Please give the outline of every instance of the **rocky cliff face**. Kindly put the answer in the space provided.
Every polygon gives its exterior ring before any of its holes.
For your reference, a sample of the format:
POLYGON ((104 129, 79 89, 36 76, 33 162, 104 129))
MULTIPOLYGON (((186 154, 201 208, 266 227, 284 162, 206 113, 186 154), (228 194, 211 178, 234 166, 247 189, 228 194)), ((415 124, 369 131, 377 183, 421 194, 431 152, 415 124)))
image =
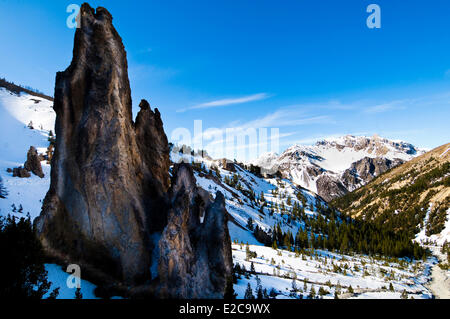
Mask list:
POLYGON ((169 148, 158 109, 152 111, 147 101, 143 100, 135 124, 132 118, 132 105, 127 69, 126 53, 120 37, 113 26, 111 14, 104 8, 93 9, 85 3, 80 10, 81 27, 76 31, 72 63, 65 71, 57 74, 56 80, 54 108, 56 112, 56 145, 52 161, 51 186, 45 199, 41 215, 36 219, 35 226, 48 253, 64 261, 78 264, 101 284, 126 290, 130 287, 159 285, 157 279, 151 282, 150 265, 160 262, 159 274, 189 275, 192 280, 172 281, 172 277, 161 277, 162 288, 152 287, 160 296, 175 297, 202 297, 219 296, 222 291, 221 278, 231 272, 227 256, 232 253, 226 225, 223 198, 219 194, 212 204, 206 192, 196 188, 194 180, 185 177, 186 167, 174 173, 175 185, 169 191, 169 148), (189 261, 186 272, 169 270, 177 256, 189 261), (159 245, 162 251, 169 249, 171 259, 153 260, 159 245), (177 245, 180 238, 189 238, 189 245, 177 245), (152 240, 157 233, 163 233, 160 244, 152 240), (173 227, 181 233, 173 234, 173 227), (198 222, 202 213, 203 223, 198 222))
POLYGON ((320 175, 318 179, 316 180, 317 192, 322 198, 328 201, 338 198, 368 183, 376 177, 392 168, 404 163, 404 161, 400 159, 391 159, 379 157, 375 158, 366 157, 351 164, 351 167, 343 172, 340 176, 335 174, 326 174, 320 175))
POLYGON ((316 180, 317 194, 322 197, 326 201, 330 201, 335 198, 340 197, 348 193, 348 190, 342 183, 339 179, 333 176, 323 174, 316 180))
POLYGON ((406 162, 400 159, 395 159, 391 160, 386 158, 379 157, 375 158, 366 157, 352 164, 350 168, 343 173, 342 179, 343 183, 349 191, 352 191, 360 186, 364 185, 371 181, 372 179, 394 167, 406 162))
POLYGON ((225 199, 222 193, 218 192, 216 198, 212 200, 209 193, 196 186, 194 175, 191 167, 185 164, 179 164, 175 169, 172 187, 170 191, 171 205, 168 217, 168 224, 162 234, 159 244, 160 257, 159 262, 159 268, 161 287, 160 292, 162 296, 173 296, 177 298, 200 298, 205 295, 214 298, 222 298, 227 277, 231 274, 233 265, 231 251, 231 242, 228 231, 225 207, 225 199))

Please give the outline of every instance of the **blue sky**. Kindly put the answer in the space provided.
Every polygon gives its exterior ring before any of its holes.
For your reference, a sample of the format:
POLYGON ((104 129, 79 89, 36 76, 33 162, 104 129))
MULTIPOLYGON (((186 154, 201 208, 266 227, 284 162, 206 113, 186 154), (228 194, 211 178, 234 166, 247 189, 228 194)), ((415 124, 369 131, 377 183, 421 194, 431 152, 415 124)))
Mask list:
MULTIPOLYGON (((450 4, 448 0, 419 1, 383 0, 314 1, 310 0, 280 1, 251 0, 193 1, 108 1, 90 1, 91 6, 104 6, 113 14, 115 26, 123 40, 127 51, 134 108, 145 97, 152 106, 160 108, 168 137, 178 126, 193 130, 194 120, 203 120, 203 128, 252 127, 277 127, 280 131, 280 150, 296 143, 311 143, 324 137, 352 134, 378 135, 393 139, 402 139, 421 147, 432 148, 450 141, 450 4), (381 29, 368 29, 366 8, 372 2, 381 7, 381 29)), ((66 68, 71 61, 74 29, 66 27, 67 6, 78 1, 19 1, 1 0, 0 5, 0 43, 0 76, 19 83, 28 85, 53 95, 55 73, 66 68)))

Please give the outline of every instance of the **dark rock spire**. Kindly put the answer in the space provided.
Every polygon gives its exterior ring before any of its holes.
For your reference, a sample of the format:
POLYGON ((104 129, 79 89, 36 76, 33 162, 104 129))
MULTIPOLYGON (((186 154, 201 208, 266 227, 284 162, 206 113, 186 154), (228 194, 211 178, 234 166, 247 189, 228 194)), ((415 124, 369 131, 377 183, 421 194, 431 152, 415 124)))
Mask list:
POLYGON ((141 109, 134 124, 132 117, 132 107, 126 55, 122 41, 112 24, 112 15, 104 8, 93 9, 87 4, 83 4, 80 11, 80 25, 75 34, 73 59, 68 69, 56 75, 54 108, 57 114, 55 127, 56 139, 55 151, 52 160, 51 185, 45 199, 41 214, 35 221, 35 227, 42 242, 48 253, 63 262, 80 264, 83 273, 101 287, 119 289, 125 295, 139 294, 146 291, 157 297, 190 297, 203 298, 223 296, 226 280, 232 272, 231 244, 228 232, 224 197, 219 192, 213 202, 205 190, 197 187, 191 167, 183 165, 174 167, 172 185, 169 178, 169 146, 159 111, 152 111, 148 102, 143 99, 140 104, 141 109), (151 277, 150 271, 153 265, 158 266, 157 279, 151 277))
MULTIPOLYGON (((147 159, 153 155, 144 153, 153 148, 153 140, 141 140, 138 147, 137 136, 148 135, 167 142, 161 123, 154 127, 155 123, 144 123, 147 118, 141 120, 136 134, 132 119, 130 86, 128 78, 126 53, 120 37, 112 25, 112 17, 105 8, 98 8, 96 12, 85 3, 80 10, 81 27, 76 31, 72 63, 67 70, 58 73, 56 79, 54 108, 56 112, 56 146, 52 163, 51 186, 44 203, 42 214, 36 221, 36 225, 45 246, 56 255, 95 269, 119 281, 129 284, 141 283, 148 279, 150 263, 148 231, 151 219, 149 214, 155 209, 163 209, 165 202, 164 190, 167 186, 168 170, 158 172, 158 176, 153 176, 147 159)), ((166 163, 158 163, 159 167, 169 168, 168 148, 159 151, 167 153, 158 157, 166 163)))

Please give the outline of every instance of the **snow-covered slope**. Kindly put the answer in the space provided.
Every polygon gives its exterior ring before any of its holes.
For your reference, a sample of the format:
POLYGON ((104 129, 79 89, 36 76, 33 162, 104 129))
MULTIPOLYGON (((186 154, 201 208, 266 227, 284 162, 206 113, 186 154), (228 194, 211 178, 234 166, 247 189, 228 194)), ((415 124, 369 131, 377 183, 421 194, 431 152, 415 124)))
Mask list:
POLYGON ((256 253, 256 257, 246 258, 247 245, 232 244, 234 261, 247 271, 246 275, 240 275, 235 288, 238 298, 244 298, 249 283, 253 293, 257 295, 258 285, 270 295, 274 295, 278 299, 302 299, 311 298, 314 290, 314 296, 326 299, 333 299, 336 295, 340 299, 372 299, 376 298, 389 299, 400 299, 403 290, 408 298, 421 299, 431 298, 431 294, 425 286, 427 280, 426 275, 430 270, 431 262, 424 262, 400 263, 387 260, 378 260, 362 255, 342 255, 322 250, 318 250, 311 254, 309 252, 297 254, 284 250, 277 250, 267 247, 249 245, 247 249, 256 253), (255 271, 251 271, 252 263, 255 271))
POLYGON ((262 230, 268 233, 279 223, 282 231, 295 233, 302 224, 289 218, 287 212, 292 210, 294 203, 301 204, 297 197, 298 192, 305 198, 305 213, 312 216, 316 214, 315 210, 316 200, 320 201, 322 205, 327 205, 313 193, 296 185, 287 179, 263 178, 253 174, 236 164, 231 164, 233 172, 225 168, 222 161, 203 159, 171 152, 171 161, 176 162, 183 160, 188 162, 201 161, 201 165, 196 165, 194 173, 197 181, 197 185, 208 191, 214 196, 218 190, 224 194, 226 201, 226 208, 233 220, 229 222, 230 235, 232 240, 236 240, 251 244, 260 244, 246 226, 250 217, 255 227, 257 226, 262 230), (232 179, 237 178, 237 185, 233 184, 232 179), (262 205, 265 200, 266 206, 262 205))
MULTIPOLYGON (((424 153, 424 151, 408 143, 400 141, 393 141, 375 136, 371 137, 346 135, 347 136, 319 141, 314 146, 304 145, 295 145, 287 149, 279 156, 273 153, 265 154, 250 163, 262 167, 266 171, 274 173, 279 170, 284 177, 299 185, 316 193, 329 200, 342 195, 363 185, 370 180, 366 177, 362 177, 360 172, 355 169, 352 165, 364 160, 379 158, 389 160, 388 165, 382 165, 390 168, 403 161, 408 161, 415 157, 424 153)), ((371 178, 373 174, 369 174, 371 178)))
MULTIPOLYGON (((52 107, 53 102, 43 98, 24 93, 18 95, 9 91, 4 88, 0 88, 0 146, 2 151, 0 155, 0 176, 2 177, 4 185, 8 192, 7 199, 0 199, 0 215, 6 215, 12 212, 10 207, 14 204, 18 209, 22 204, 23 210, 23 214, 29 212, 33 218, 39 215, 44 197, 49 188, 50 182, 50 166, 44 161, 41 162, 45 177, 42 179, 32 174, 30 178, 22 178, 12 177, 12 173, 6 173, 6 169, 22 166, 26 160, 27 156, 27 152, 30 146, 35 146, 39 153, 45 153, 49 144, 48 138, 50 130, 54 131, 55 113, 52 107), (30 129, 28 126, 31 122, 34 129, 30 129)), ((20 212, 15 214, 19 216, 20 212)))
POLYGON ((225 196, 227 210, 230 216, 228 226, 233 243, 232 247, 233 261, 242 271, 238 278, 234 288, 238 298, 244 298, 249 284, 255 297, 259 286, 265 294, 278 299, 288 299, 311 298, 311 290, 315 291, 316 297, 321 288, 323 298, 334 298, 337 292, 339 299, 356 298, 400 298, 402 294, 410 298, 431 298, 432 296, 426 285, 433 260, 424 262, 420 261, 399 260, 380 257, 374 258, 359 254, 344 255, 324 250, 315 250, 307 249, 301 253, 266 246, 255 237, 255 232, 247 225, 250 218, 253 222, 253 229, 257 226, 271 235, 274 228, 279 225, 284 233, 290 232, 295 235, 299 229, 306 229, 304 221, 292 218, 292 207, 296 204, 304 208, 305 214, 310 218, 327 217, 321 214, 317 204, 326 207, 327 203, 311 191, 302 188, 287 179, 258 177, 235 163, 225 165, 222 161, 206 160, 188 155, 181 155, 177 152, 171 154, 172 161, 198 162, 194 166, 197 185, 211 192, 214 197, 216 191, 221 191, 225 196), (256 254, 250 258, 247 254, 247 250, 256 254), (303 200, 298 200, 297 194, 301 194, 303 200), (299 289, 293 290, 293 281, 299 289))

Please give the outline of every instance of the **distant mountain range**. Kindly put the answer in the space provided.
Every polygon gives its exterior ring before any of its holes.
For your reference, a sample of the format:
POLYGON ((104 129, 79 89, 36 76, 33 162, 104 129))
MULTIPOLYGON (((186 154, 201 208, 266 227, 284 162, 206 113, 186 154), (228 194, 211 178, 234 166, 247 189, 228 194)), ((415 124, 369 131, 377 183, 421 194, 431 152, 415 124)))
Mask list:
POLYGON ((314 146, 296 145, 289 148, 280 155, 268 153, 251 162, 251 164, 262 167, 267 171, 278 171, 286 178, 303 187, 316 193, 328 201, 346 194, 364 185, 375 177, 396 166, 410 160, 416 156, 423 154, 426 150, 420 149, 409 143, 401 141, 394 141, 376 136, 371 137, 347 135, 339 138, 318 141, 314 146))

